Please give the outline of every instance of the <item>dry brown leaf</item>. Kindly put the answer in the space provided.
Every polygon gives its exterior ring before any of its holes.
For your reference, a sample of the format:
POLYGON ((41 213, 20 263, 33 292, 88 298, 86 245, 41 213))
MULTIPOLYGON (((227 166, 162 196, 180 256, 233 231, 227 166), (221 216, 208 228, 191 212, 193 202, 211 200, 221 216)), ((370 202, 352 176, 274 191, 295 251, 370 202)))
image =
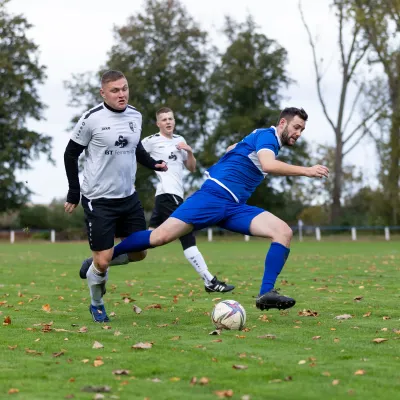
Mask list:
POLYGON ((173 341, 180 340, 181 336, 175 336, 170 339, 171 340, 173 341))
POLYGON ((388 320, 392 318, 389 316, 383 316, 383 320, 388 320))
POLYGON ((171 377, 169 380, 172 382, 177 382, 181 380, 181 378, 179 377, 171 377))
POLYGON ((38 352, 38 351, 32 349, 26 348, 25 351, 27 354, 38 355, 42 355, 42 352, 38 352))
POLYGON ((88 330, 89 329, 85 326, 81 327, 78 331, 80 333, 86 333, 88 330))
POLYGON ((46 304, 42 306, 42 310, 46 312, 50 312, 51 310, 51 308, 49 304, 46 304))
POLYGON ((280 379, 275 379, 268 381, 268 383, 280 383, 283 381, 280 379))
POLYGON ((213 340, 211 341, 217 343, 218 342, 222 342, 222 339, 215 339, 217 340, 213 340))
POLYGON ((159 325, 156 326, 160 328, 162 327, 166 327, 169 325, 167 324, 161 324, 159 325))
POLYGON ((307 311, 307 309, 303 309, 303 310, 298 312, 298 315, 301 316, 305 316, 316 317, 318 316, 318 312, 317 311, 313 311, 308 309, 307 311))
POLYGON ((117 331, 114 332, 114 336, 120 336, 121 334, 121 332, 117 330, 117 331))
POLYGON ((214 391, 214 392, 218 397, 219 398, 226 398, 233 397, 234 392, 231 390, 223 390, 221 391, 214 391))
POLYGON ((393 329, 393 332, 398 335, 400 335, 400 330, 393 329))
POLYGON ((111 326, 105 325, 101 327, 103 328, 102 329, 106 330, 110 330, 113 328, 111 326))
POLYGON ((133 305, 133 310, 136 314, 140 314, 142 311, 143 310, 139 307, 135 305, 133 305))
POLYGON ((276 339, 276 335, 270 334, 265 334, 267 335, 257 336, 257 338, 262 339, 276 339))
POLYGON ((111 392, 111 387, 106 385, 102 386, 86 386, 81 389, 83 392, 102 393, 107 393, 111 392))
POLYGON ((137 349, 148 349, 152 348, 152 345, 154 344, 147 342, 140 342, 134 345, 132 345, 132 348, 137 349))
POLYGON ((351 319, 352 317, 352 315, 348 314, 342 314, 344 315, 339 315, 333 318, 339 320, 344 320, 351 319))
POLYGON ((93 362, 94 367, 98 367, 104 365, 104 362, 101 360, 96 360, 98 359, 94 360, 94 364, 93 362))
POLYGON ((335 386, 339 384, 341 382, 337 379, 336 379, 332 381, 332 385, 334 385, 335 386))
POLYGON ((96 393, 94 397, 93 396, 93 400, 103 400, 105 399, 105 395, 104 395, 100 393, 96 393))
POLYGON ((208 384, 209 384, 210 380, 208 377, 203 377, 201 378, 200 378, 198 382, 199 384, 204 386, 208 384))
POLYGON ((80 361, 83 362, 85 364, 89 362, 91 360, 87 359, 84 359, 80 361))
POLYGON ((363 298, 363 296, 356 296, 353 300, 357 302, 361 301, 363 298))
POLYGON ((223 298, 213 298, 212 301, 215 302, 220 300, 223 298))
POLYGON ((3 325, 7 326, 5 325, 9 325, 11 324, 11 320, 10 316, 7 316, 4 318, 3 325))
POLYGON ((19 389, 15 388, 11 388, 8 390, 8 394, 14 394, 19 393, 19 389))
POLYGON ((64 351, 59 351, 61 352, 56 352, 51 355, 54 357, 61 357, 59 356, 64 355, 64 351))
POLYGON ((334 343, 339 343, 340 341, 340 339, 338 338, 334 338, 334 343))
POLYGON ((130 371, 125 369, 118 369, 120 370, 115 370, 111 372, 115 375, 129 375, 130 371))
POLYGON ((315 336, 311 338, 314 340, 318 340, 322 337, 320 336, 315 336))
POLYGON ((146 305, 145 310, 152 309, 160 309, 162 308, 160 304, 152 304, 147 306, 146 305))
POLYGON ((153 378, 155 379, 151 379, 151 381, 156 383, 163 382, 158 378, 153 378))
POLYGON ((236 364, 232 366, 234 370, 235 369, 240 370, 248 369, 248 367, 249 366, 236 364))
POLYGON ((100 342, 96 341, 93 343, 93 344, 92 348, 95 349, 97 349, 104 348, 104 347, 100 342))
POLYGON ((51 325, 49 324, 44 324, 42 328, 42 332, 46 333, 52 331, 51 325))
POLYGON ((366 371, 361 369, 356 371, 355 371, 354 375, 365 375, 365 373, 366 371))
POLYGON ((371 312, 370 311, 366 313, 362 316, 365 317, 370 317, 371 316, 371 312))
POLYGON ((389 339, 381 338, 377 338, 373 339, 373 342, 378 344, 384 342, 388 340, 389 339))
POLYGON ((11 350, 15 350, 13 349, 17 348, 17 345, 10 346, 9 344, 8 348, 11 350))
POLYGON ((321 373, 323 374, 321 375, 329 377, 331 376, 331 373, 327 371, 321 373))
POLYGON ((306 360, 301 360, 297 363, 300 365, 302 365, 306 364, 306 360))
POLYGON ((241 339, 243 339, 247 337, 244 335, 236 335, 235 334, 236 338, 241 339))
POLYGON ((116 315, 116 313, 115 312, 111 312, 110 315, 111 317, 115 317, 116 315))
POLYGON ((195 385, 197 382, 197 377, 192 377, 190 381, 190 385, 195 385))
POLYGON ((57 332, 70 332, 68 330, 61 328, 54 328, 54 331, 57 332))

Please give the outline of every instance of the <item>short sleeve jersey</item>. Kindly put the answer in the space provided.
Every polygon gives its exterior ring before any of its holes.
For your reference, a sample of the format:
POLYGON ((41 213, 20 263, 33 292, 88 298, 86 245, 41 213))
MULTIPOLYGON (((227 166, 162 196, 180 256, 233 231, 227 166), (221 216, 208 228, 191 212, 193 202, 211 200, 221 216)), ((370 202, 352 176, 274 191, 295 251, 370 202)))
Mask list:
POLYGON ((81 186, 81 193, 90 200, 101 198, 123 198, 133 194, 137 168, 136 157, 136 148, 140 139, 142 122, 142 115, 133 107, 128 105, 126 109, 120 112, 112 109, 102 103, 84 113, 76 125, 71 136, 71 140, 86 147, 84 164, 83 179, 81 186))
POLYGON ((168 138, 159 133, 143 138, 142 143, 146 151, 156 160, 165 160, 168 164, 168 170, 165 172, 161 172, 155 171, 159 180, 156 191, 156 196, 162 194, 174 194, 182 198, 184 197, 183 179, 184 163, 187 159, 187 152, 184 150, 177 150, 176 145, 181 142, 186 142, 182 136, 173 134, 172 138, 168 138))
POLYGON ((267 174, 263 172, 258 156, 261 151, 269 151, 273 152, 276 158, 281 147, 281 143, 274 126, 270 128, 257 129, 245 137, 242 141, 238 142, 235 148, 224 155, 219 161, 206 171, 206 175, 230 193, 237 203, 245 203, 267 174))

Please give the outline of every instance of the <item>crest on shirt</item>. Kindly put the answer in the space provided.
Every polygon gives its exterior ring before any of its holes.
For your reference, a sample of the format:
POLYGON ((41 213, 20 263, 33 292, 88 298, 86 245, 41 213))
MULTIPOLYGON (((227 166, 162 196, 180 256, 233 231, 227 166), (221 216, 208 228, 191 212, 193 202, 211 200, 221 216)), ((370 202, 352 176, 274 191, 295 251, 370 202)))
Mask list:
POLYGON ((129 126, 131 130, 131 131, 135 133, 136 131, 136 123, 131 121, 130 123, 129 121, 129 126))

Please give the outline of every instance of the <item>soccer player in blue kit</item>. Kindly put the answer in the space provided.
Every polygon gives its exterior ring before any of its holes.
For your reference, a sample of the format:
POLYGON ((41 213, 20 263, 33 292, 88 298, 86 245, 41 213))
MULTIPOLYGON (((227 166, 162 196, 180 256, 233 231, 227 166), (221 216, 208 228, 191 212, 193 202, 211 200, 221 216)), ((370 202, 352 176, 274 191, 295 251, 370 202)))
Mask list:
POLYGON ((271 239, 272 243, 266 256, 264 273, 259 294, 256 299, 256 307, 262 310, 271 308, 286 309, 294 306, 296 301, 292 298, 281 294, 273 287, 289 255, 292 230, 285 222, 269 212, 258 207, 247 205, 246 202, 268 173, 283 176, 304 176, 312 178, 328 177, 329 171, 327 167, 320 165, 308 167, 291 165, 277 160, 278 153, 282 146, 293 146, 304 131, 308 115, 303 109, 291 107, 284 109, 281 113, 276 127, 256 129, 241 141, 229 147, 227 153, 206 172, 207 178, 202 187, 177 208, 166 221, 153 231, 142 231, 134 232, 114 248, 113 258, 125 253, 142 251, 149 248, 161 246, 171 242, 193 230, 197 230, 214 225, 238 233, 271 239))

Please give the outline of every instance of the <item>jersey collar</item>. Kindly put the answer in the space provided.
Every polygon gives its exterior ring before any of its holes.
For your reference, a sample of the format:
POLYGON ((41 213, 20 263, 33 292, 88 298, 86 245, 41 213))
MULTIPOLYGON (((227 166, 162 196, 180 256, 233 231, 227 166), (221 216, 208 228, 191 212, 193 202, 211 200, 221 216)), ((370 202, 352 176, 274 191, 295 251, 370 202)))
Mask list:
POLYGON ((111 111, 116 113, 120 113, 124 112, 127 108, 127 107, 123 110, 117 110, 109 106, 107 103, 103 102, 103 103, 105 107, 106 108, 111 111))
POLYGON ((279 148, 283 147, 282 146, 282 144, 280 138, 277 133, 276 127, 275 126, 271 126, 271 127, 274 131, 274 134, 278 142, 279 148))

